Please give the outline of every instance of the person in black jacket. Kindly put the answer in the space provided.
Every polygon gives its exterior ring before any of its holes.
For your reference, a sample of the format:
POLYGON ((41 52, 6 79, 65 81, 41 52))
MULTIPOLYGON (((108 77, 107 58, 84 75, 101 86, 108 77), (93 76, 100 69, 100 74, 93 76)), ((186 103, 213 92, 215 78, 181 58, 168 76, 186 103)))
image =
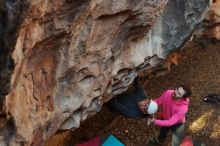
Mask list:
POLYGON ((135 90, 131 92, 127 93, 123 93, 117 96, 110 100, 110 104, 109 102, 111 109, 112 109, 116 111, 120 114, 127 117, 131 118, 135 118, 139 117, 143 118, 148 116, 147 110, 147 106, 148 106, 151 100, 149 99, 145 93, 144 87, 140 85, 138 78, 136 78, 133 83, 135 90))

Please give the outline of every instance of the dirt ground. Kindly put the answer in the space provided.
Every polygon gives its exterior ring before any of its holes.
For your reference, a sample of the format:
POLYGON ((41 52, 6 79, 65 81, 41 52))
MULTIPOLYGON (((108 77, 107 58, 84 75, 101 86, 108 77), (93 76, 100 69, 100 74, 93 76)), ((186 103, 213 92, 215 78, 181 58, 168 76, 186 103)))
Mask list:
MULTIPOLYGON (((145 88, 149 97, 154 98, 160 96, 163 91, 167 89, 171 89, 180 84, 187 84, 191 89, 193 94, 190 99, 190 105, 185 128, 185 135, 204 143, 208 146, 220 146, 220 103, 214 104, 206 103, 202 100, 204 96, 210 93, 220 93, 220 42, 214 45, 210 43, 206 48, 200 48, 198 44, 193 43, 186 48, 177 66, 172 66, 172 71, 167 75, 157 78, 152 78, 145 88)), ((98 135, 102 136, 109 133, 113 134, 127 146, 145 146, 150 139, 158 134, 158 127, 154 126, 147 126, 147 119, 129 119, 112 113, 104 106, 102 110, 94 116, 82 123, 81 127, 72 132, 71 131, 59 133, 64 136, 60 138, 53 137, 46 145, 51 146, 51 140, 54 142, 57 141, 57 145, 73 146, 75 144, 85 141, 98 135)), ((166 146, 170 145, 171 137, 171 132, 167 137, 166 143, 162 146, 166 146)))

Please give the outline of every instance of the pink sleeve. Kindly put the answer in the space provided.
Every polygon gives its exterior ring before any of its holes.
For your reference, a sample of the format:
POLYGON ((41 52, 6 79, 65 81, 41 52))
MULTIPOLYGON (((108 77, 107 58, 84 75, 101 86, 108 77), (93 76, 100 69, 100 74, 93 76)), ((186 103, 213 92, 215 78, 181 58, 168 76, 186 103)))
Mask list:
POLYGON ((163 102, 164 96, 165 96, 167 91, 165 91, 160 97, 154 100, 157 104, 159 107, 163 102))
POLYGON ((156 120, 155 119, 154 124, 160 126, 169 127, 175 124, 179 121, 180 118, 178 117, 179 116, 174 114, 170 119, 166 120, 156 120))
POLYGON ((179 122, 180 120, 184 118, 186 113, 188 109, 188 106, 184 106, 186 107, 181 107, 181 111, 177 111, 174 115, 167 120, 156 120, 155 118, 154 124, 160 126, 168 127, 173 125, 179 122))

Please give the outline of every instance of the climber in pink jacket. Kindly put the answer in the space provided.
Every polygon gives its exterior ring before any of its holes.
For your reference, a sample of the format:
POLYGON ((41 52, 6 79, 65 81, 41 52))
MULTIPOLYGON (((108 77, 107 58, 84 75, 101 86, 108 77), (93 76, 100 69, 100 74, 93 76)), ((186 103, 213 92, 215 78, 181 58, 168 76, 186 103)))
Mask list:
POLYGON ((189 100, 190 95, 191 97, 191 93, 190 89, 182 85, 173 90, 168 90, 163 93, 160 97, 154 100, 158 105, 158 106, 162 107, 161 119, 148 119, 151 121, 148 123, 153 123, 156 125, 161 126, 160 131, 158 138, 153 138, 150 142, 151 144, 155 144, 159 143, 164 142, 165 139, 168 131, 171 129, 173 134, 172 137, 172 146, 179 146, 184 135, 184 130, 185 116, 188 110, 189 100))

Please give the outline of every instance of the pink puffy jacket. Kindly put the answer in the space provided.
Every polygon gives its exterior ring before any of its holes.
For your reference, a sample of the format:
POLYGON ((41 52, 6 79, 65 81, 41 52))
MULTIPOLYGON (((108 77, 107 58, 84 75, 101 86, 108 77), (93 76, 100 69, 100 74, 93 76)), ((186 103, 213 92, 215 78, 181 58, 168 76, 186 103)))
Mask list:
POLYGON ((162 114, 161 114, 163 119, 161 120, 155 119, 154 124, 157 125, 167 127, 177 124, 181 123, 185 123, 185 116, 188 110, 189 100, 188 98, 177 100, 176 101, 173 97, 174 90, 167 90, 158 98, 154 100, 158 105, 158 106, 162 106, 162 114))

